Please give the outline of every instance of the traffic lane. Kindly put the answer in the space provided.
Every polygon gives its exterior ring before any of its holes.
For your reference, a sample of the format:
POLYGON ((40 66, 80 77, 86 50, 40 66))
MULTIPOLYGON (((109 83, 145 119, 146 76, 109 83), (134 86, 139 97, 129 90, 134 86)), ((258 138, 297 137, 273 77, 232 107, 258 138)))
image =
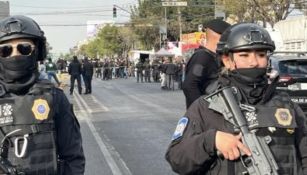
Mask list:
POLYGON ((167 92, 159 90, 159 85, 155 84, 143 84, 137 85, 128 81, 114 80, 110 81, 97 82, 96 90, 93 95, 100 101, 103 101, 103 105, 108 107, 109 111, 101 113, 94 113, 92 121, 102 137, 109 137, 105 139, 115 148, 127 165, 133 174, 174 174, 164 157, 167 148, 172 134, 176 126, 178 120, 182 115, 185 110, 177 106, 181 105, 184 106, 182 91, 173 91, 167 92), (97 83, 104 83, 103 85, 97 83))
POLYGON ((99 148, 99 146, 85 121, 79 120, 81 128, 82 139, 83 143, 83 147, 86 160, 86 162, 85 175, 100 175, 104 174, 107 175, 111 175, 112 173, 104 157, 99 148))
POLYGON ((126 116, 115 119, 109 119, 116 115, 121 115, 123 114, 109 113, 104 113, 103 116, 100 114, 95 114, 94 118, 104 117, 104 119, 99 121, 95 119, 94 125, 102 138, 115 148, 115 149, 120 155, 133 175, 141 175, 146 174, 150 175, 169 174, 174 174, 167 163, 164 157, 167 148, 170 141, 170 139, 175 127, 171 122, 176 122, 175 120, 171 121, 166 121, 156 116, 160 113, 144 114, 126 114, 126 116))
POLYGON ((172 118, 177 118, 185 113, 185 101, 183 93, 179 90, 171 91, 160 90, 160 83, 135 83, 133 78, 131 79, 124 79, 105 81, 94 81, 95 86, 95 90, 92 91, 95 97, 112 111, 120 109, 128 109, 132 111, 138 111, 140 112, 148 110, 141 108, 144 103, 146 103, 145 106, 154 108, 158 110, 166 112, 169 111, 173 112, 172 118))

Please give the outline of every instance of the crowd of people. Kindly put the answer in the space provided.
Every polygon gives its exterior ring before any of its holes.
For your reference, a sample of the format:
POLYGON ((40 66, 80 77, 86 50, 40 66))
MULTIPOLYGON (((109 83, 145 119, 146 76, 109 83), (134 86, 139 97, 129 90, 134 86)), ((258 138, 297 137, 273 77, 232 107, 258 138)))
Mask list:
MULTIPOLYGON (((90 59, 89 61, 93 66, 93 74, 92 76, 98 79, 105 80, 119 79, 121 78, 126 79, 130 77, 136 78, 136 83, 161 83, 161 90, 169 90, 182 89, 182 85, 184 77, 184 71, 185 63, 183 58, 177 59, 170 57, 165 57, 152 60, 146 59, 142 61, 138 58, 135 62, 131 61, 127 61, 119 58, 115 59, 107 59, 109 58, 101 59, 90 59)), ((81 65, 81 70, 78 74, 82 75, 82 62, 81 65)), ((67 70, 65 69, 60 72, 64 72, 67 70)))
POLYGON ((183 59, 174 59, 173 61, 172 57, 165 57, 158 59, 154 59, 151 63, 149 59, 145 59, 145 61, 138 60, 138 61, 135 66, 137 83, 141 82, 150 83, 152 82, 157 83, 161 83, 161 89, 164 90, 174 90, 175 88, 180 89, 182 89, 182 85, 184 72, 184 68, 185 64, 183 59), (175 87, 175 82, 177 83, 177 87, 175 87))

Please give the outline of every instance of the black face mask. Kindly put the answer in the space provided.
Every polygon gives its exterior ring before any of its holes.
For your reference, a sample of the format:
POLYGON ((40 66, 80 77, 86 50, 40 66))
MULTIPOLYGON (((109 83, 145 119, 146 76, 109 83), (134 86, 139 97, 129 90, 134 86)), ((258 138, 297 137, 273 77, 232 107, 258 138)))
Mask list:
POLYGON ((231 72, 232 76, 233 76, 239 81, 247 85, 257 86, 258 85, 262 85, 266 84, 267 80, 266 71, 268 70, 265 68, 239 68, 241 69, 236 69, 232 71, 231 72))
POLYGON ((11 83, 16 82, 16 81, 21 82, 25 81, 31 77, 33 73, 37 70, 36 65, 36 60, 34 56, 32 55, 28 56, 18 55, 19 56, 15 56, 7 58, 1 58, 0 56, 0 79, 7 83, 11 83))
POLYGON ((266 74, 266 68, 240 68, 242 69, 237 69, 230 72, 231 80, 233 77, 233 82, 240 90, 243 94, 242 94, 244 99, 250 104, 255 104, 259 102, 263 97, 264 93, 267 88, 268 82, 266 74))
POLYGON ((33 54, 29 56, 18 55, 13 57, 5 58, 0 57, 0 82, 4 87, 6 92, 9 92, 17 94, 25 94, 30 87, 34 84, 37 79, 39 75, 37 68, 36 58, 35 54, 33 54))

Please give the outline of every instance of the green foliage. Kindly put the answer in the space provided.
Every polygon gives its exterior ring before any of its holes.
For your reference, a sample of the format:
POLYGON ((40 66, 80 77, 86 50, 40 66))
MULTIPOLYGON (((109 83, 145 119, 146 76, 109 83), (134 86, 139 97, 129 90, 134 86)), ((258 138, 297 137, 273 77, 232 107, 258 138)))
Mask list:
POLYGON ((126 57, 130 49, 136 49, 151 50, 152 48, 159 49, 160 45, 160 28, 167 24, 167 36, 169 41, 179 41, 179 14, 181 18, 182 33, 188 33, 197 31, 199 24, 203 24, 214 17, 214 0, 187 0, 188 6, 186 7, 163 7, 161 0, 139 0, 138 5, 131 7, 131 16, 130 25, 125 27, 106 26, 102 28, 94 39, 87 44, 82 46, 78 51, 79 54, 86 55, 90 57, 103 56, 113 57, 117 55, 119 56, 126 57), (166 13, 167 20, 165 20, 165 11, 166 13))
POLYGON ((218 5, 220 5, 226 7, 225 10, 228 15, 232 14, 235 15, 235 19, 233 19, 237 22, 247 22, 262 21, 270 23, 273 27, 276 22, 277 22, 286 18, 293 9, 289 8, 291 4, 295 4, 297 8, 302 8, 301 0, 273 0, 275 1, 269 0, 248 0, 244 1, 240 0, 217 0, 218 5))
POLYGON ((57 57, 65 60, 71 60, 71 59, 73 55, 69 53, 65 53, 64 55, 64 53, 60 53, 59 57, 57 57))
POLYGON ((107 25, 108 26, 103 27, 98 33, 96 37, 87 44, 81 46, 79 50, 79 54, 85 55, 92 58, 97 57, 97 55, 101 56, 105 56, 112 57, 115 55, 121 55, 122 51, 123 51, 122 44, 122 40, 120 33, 120 29, 119 27, 107 25))
POLYGON ((165 23, 167 24, 167 28, 168 40, 175 41, 179 41, 179 14, 181 15, 182 33, 188 33, 192 32, 197 31, 199 24, 203 24, 214 17, 214 0, 187 0, 188 6, 186 7, 179 7, 179 9, 176 7, 163 7, 161 1, 155 1, 139 0, 138 5, 131 8, 131 18, 132 28, 135 33, 138 37, 141 44, 141 49, 147 49, 158 48, 160 44, 160 39, 159 26, 165 26, 165 23), (167 22, 165 22, 165 12, 166 11, 167 22))

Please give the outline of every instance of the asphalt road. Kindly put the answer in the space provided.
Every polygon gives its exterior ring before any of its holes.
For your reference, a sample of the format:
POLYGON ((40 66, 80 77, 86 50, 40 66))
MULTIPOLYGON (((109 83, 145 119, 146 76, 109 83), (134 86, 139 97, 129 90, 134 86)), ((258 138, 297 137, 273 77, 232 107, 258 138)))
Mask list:
MULTIPOLYGON (((166 150, 179 118, 183 117, 185 110, 185 106, 183 93, 179 90, 171 91, 160 90, 159 83, 137 83, 133 77, 129 79, 117 79, 106 81, 98 79, 93 79, 93 91, 91 95, 79 95, 76 90, 73 95, 67 95, 74 105, 74 109, 81 125, 84 150, 86 157, 86 175, 170 175, 174 174, 164 157, 166 150)), ((64 90, 68 94, 68 89, 64 90)))

